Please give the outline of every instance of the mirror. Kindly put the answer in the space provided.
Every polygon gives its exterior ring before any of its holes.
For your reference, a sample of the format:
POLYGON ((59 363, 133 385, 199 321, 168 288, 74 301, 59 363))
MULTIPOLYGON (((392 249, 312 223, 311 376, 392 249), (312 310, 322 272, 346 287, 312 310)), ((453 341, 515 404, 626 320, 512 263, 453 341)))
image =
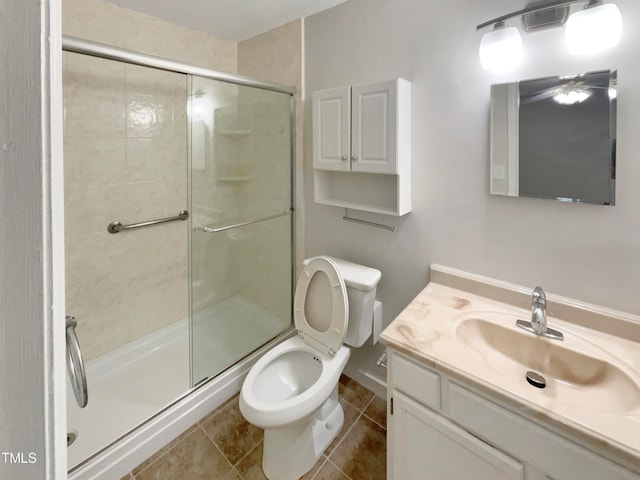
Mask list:
POLYGON ((496 195, 521 196, 605 205, 615 205, 616 109, 617 72, 606 70, 565 77, 549 77, 491 86, 490 193, 496 195))

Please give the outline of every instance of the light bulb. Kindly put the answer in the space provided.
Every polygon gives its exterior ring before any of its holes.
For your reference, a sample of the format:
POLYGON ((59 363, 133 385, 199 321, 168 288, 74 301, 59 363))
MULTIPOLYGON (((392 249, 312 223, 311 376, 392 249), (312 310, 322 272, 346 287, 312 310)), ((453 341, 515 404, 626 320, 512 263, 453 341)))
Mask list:
POLYGON ((621 13, 615 4, 601 4, 573 13, 569 18, 566 25, 565 38, 570 54, 577 55, 601 52, 617 45, 620 39, 622 27, 621 13))
POLYGON ((481 41, 479 51, 479 56, 481 64, 484 69, 496 72, 507 72, 514 69, 520 62, 522 58, 522 41, 519 30, 514 27, 501 28, 498 24, 496 29, 485 34, 481 41))

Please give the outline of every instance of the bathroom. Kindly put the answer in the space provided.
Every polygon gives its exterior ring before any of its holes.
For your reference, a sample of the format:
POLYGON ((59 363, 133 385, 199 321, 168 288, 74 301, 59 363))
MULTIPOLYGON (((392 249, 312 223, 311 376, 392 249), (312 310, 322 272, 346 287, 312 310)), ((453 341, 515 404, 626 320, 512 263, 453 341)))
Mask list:
MULTIPOLYGON (((476 32, 476 25, 524 7, 524 3, 503 0, 444 2, 351 0, 241 42, 203 36, 147 17, 146 27, 138 28, 139 13, 131 12, 123 20, 121 6, 97 1, 42 2, 41 6, 16 5, 3 28, 14 48, 6 52, 8 62, 13 62, 34 78, 40 78, 38 62, 25 63, 25 58, 41 58, 58 66, 60 45, 54 41, 50 52, 40 50, 39 35, 62 33, 251 77, 296 87, 295 162, 295 266, 300 272, 302 259, 325 253, 382 271, 376 298, 383 304, 383 326, 388 325, 429 282, 429 265, 434 263, 531 288, 540 285, 548 292, 633 314, 640 314, 635 294, 640 281, 640 230, 635 219, 633 178, 640 178, 632 160, 635 148, 632 109, 640 104, 640 84, 630 79, 637 71, 639 6, 631 0, 615 1, 622 14, 623 31, 619 46, 590 56, 571 56, 566 52, 562 27, 523 35, 524 60, 514 71, 498 74, 481 69, 477 50, 484 32, 476 32), (490 85, 553 75, 568 75, 604 69, 618 70, 619 85, 616 206, 610 207, 488 195, 490 85), (342 220, 343 209, 314 203, 314 175, 312 161, 312 92, 334 87, 395 79, 411 80, 411 212, 400 217, 349 210, 354 217, 395 227, 393 232, 342 220), (185 48, 178 42, 167 41, 168 30, 191 40, 198 48, 185 48)), ((3 214, 16 229, 2 229, 2 244, 16 245, 16 260, 3 258, 3 315, 24 319, 20 326, 8 324, 2 337, 17 339, 2 350, 3 413, 3 451, 35 452, 39 461, 26 465, 2 464, 9 478, 66 478, 66 380, 63 327, 65 312, 55 306, 64 305, 64 266, 56 255, 35 256, 31 250, 21 252, 21 245, 39 246, 36 251, 64 252, 62 176, 62 125, 56 119, 48 123, 33 88, 46 91, 51 85, 29 86, 16 77, 6 77, 10 85, 29 97, 31 104, 8 103, 7 109, 18 112, 11 129, 32 125, 41 142, 2 141, 5 158, 11 158, 13 149, 31 149, 27 155, 39 156, 49 147, 51 160, 39 169, 3 175, 3 214), (32 380, 23 392, 6 387, 15 384, 16 372, 32 380), (22 254, 32 263, 17 263, 22 254), (10 186, 22 185, 20 193, 10 186)), ((353 350, 345 373, 378 395, 384 395, 385 371, 375 365, 386 347, 382 343, 353 350)), ((53 95, 51 110, 61 112, 61 95, 53 95)), ((53 84, 61 76, 57 66, 51 74, 53 84)), ((51 88, 62 91, 61 79, 51 88)))

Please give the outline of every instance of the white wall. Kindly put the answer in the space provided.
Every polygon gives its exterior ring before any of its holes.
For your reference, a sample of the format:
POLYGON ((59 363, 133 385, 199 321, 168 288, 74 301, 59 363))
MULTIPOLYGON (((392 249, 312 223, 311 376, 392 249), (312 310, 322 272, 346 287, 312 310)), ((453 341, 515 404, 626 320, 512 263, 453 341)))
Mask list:
MULTIPOLYGON (((475 25, 523 7, 523 3, 506 0, 393 0, 352 0, 306 19, 306 92, 337 86, 402 77, 412 81, 412 202, 413 212, 401 218, 361 214, 363 218, 396 225, 395 233, 341 221, 343 210, 313 203, 310 102, 306 103, 305 177, 307 230, 306 237, 307 255, 326 253, 379 268, 383 274, 377 297, 384 302, 384 323, 389 323, 428 282, 427 267, 432 262, 531 287, 540 285, 549 292, 640 314, 640 224, 637 213, 640 202, 640 162, 636 159, 640 144, 637 128, 640 111, 639 49, 640 5, 636 0, 616 0, 623 16, 624 30, 620 45, 613 51, 587 58, 570 57, 564 44, 564 29, 554 29, 523 36, 525 55, 523 65, 509 75, 494 75, 481 70, 476 52, 483 32, 477 33, 475 25), (557 74, 571 74, 607 68, 619 70, 618 111, 618 177, 615 207, 560 203, 536 199, 493 197, 488 194, 490 84, 557 74)), ((384 348, 380 346, 354 352, 352 360, 362 368, 375 373, 375 358, 384 348)))
POLYGON ((2 114, 0 118, 0 211, 2 218, 0 229, 0 453, 0 478, 15 479, 31 478, 46 479, 63 478, 66 471, 63 439, 65 426, 64 391, 64 305, 63 243, 60 230, 50 231, 51 220, 62 211, 60 67, 59 23, 60 6, 58 1, 22 2, 2 0, 0 4, 0 86, 2 93, 2 114), (59 120, 52 124, 50 117, 59 120))

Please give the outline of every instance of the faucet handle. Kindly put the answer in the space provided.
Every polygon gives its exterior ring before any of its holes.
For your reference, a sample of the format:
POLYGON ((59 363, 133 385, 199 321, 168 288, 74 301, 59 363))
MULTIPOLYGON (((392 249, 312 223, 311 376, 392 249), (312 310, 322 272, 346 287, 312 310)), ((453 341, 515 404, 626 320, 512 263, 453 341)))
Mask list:
POLYGON ((538 286, 533 290, 532 297, 532 305, 543 307, 546 307, 546 296, 542 288, 538 286))

